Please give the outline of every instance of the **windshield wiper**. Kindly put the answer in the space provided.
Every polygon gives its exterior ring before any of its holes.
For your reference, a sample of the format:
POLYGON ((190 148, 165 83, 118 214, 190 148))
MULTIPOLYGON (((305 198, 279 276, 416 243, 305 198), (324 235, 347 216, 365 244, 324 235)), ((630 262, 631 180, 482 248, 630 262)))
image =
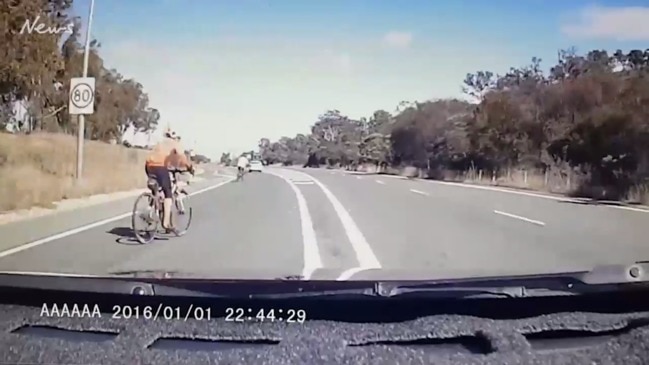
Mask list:
MULTIPOLYGON (((290 290, 286 292, 251 292, 247 294, 248 298, 272 299, 322 297, 348 298, 353 297, 380 297, 385 298, 390 297, 419 296, 449 298, 514 298, 536 296, 576 295, 580 293, 567 286, 563 289, 551 289, 546 287, 538 288, 531 288, 521 285, 455 285, 451 286, 432 281, 426 281, 406 282, 402 281, 390 282, 381 281, 377 282, 369 281, 360 288, 356 287, 352 288, 338 285, 331 289, 322 289, 322 285, 316 285, 298 290, 290 290)), ((123 276, 138 278, 166 278, 179 277, 178 273, 161 272, 153 271, 124 272, 114 273, 123 276)), ((170 282, 162 281, 154 284, 157 294, 176 295, 182 290, 170 282)), ((281 281, 299 282, 304 279, 299 275, 289 275, 275 279, 281 281)), ((222 296, 217 294, 208 293, 201 290, 201 296, 222 296)), ((190 289, 186 287, 183 291, 186 295, 190 289)), ((550 285, 557 287, 557 283, 553 281, 550 285)), ((226 297, 232 297, 231 293, 222 295, 226 297)))
POLYGON ((649 263, 639 262, 629 266, 623 265, 603 266, 587 271, 559 274, 510 277, 497 277, 477 279, 394 281, 379 280, 363 281, 304 281, 299 275, 282 277, 271 280, 201 279, 175 272, 151 271, 122 272, 108 277, 58 276, 46 276, 36 273, 30 275, 15 273, 0 273, 0 287, 26 288, 100 293, 127 294, 180 297, 202 297, 236 299, 298 299, 302 298, 365 299, 408 298, 412 297, 469 299, 478 298, 519 298, 549 296, 565 296, 639 289, 646 290, 649 286, 649 263))
POLYGON ((406 284, 378 282, 375 288, 375 295, 382 297, 427 297, 475 299, 482 298, 518 298, 548 296, 557 296, 576 295, 583 294, 583 291, 578 290, 574 290, 574 286, 568 286, 563 289, 551 288, 533 288, 522 285, 494 286, 447 286, 441 287, 436 283, 428 283, 406 284))
POLYGON ((374 282, 372 287, 361 288, 322 290, 314 290, 284 293, 254 294, 249 295, 249 299, 278 299, 301 298, 320 298, 345 299, 353 297, 357 298, 362 297, 369 299, 374 298, 402 298, 409 297, 474 299, 483 298, 515 298, 549 296, 555 296, 578 295, 587 292, 602 291, 606 288, 599 287, 595 290, 574 290, 570 288, 562 289, 540 288, 529 288, 525 286, 495 286, 491 287, 471 286, 439 287, 434 283, 403 284, 396 282, 374 282))
POLYGON ((565 283, 566 280, 548 281, 543 285, 518 285, 514 283, 502 286, 494 285, 457 285, 451 286, 441 285, 437 282, 368 282, 368 287, 358 288, 346 288, 323 290, 318 289, 279 293, 250 293, 248 299, 279 299, 302 298, 323 298, 328 297, 333 299, 364 298, 370 299, 391 298, 418 298, 463 299, 509 298, 545 297, 556 296, 572 296, 593 293, 609 292, 619 290, 619 284, 601 285, 596 285, 580 283, 565 283))

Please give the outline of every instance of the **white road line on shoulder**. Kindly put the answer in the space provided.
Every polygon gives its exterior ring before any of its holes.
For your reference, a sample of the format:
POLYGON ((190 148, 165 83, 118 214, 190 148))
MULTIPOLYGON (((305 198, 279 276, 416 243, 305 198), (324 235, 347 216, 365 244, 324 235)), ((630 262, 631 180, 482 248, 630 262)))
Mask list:
POLYGON ((292 181, 294 184, 299 185, 312 185, 315 183, 311 181, 292 181))
POLYGON ((496 214, 498 214, 512 218, 521 220, 530 223, 542 226, 545 226, 545 223, 541 221, 535 220, 520 216, 496 210, 492 211, 496 214))
POLYGON ((48 272, 36 272, 32 271, 28 272, 18 271, 0 271, 0 274, 24 275, 39 276, 45 276, 68 277, 90 277, 88 278, 106 277, 101 275, 87 274, 62 273, 48 272))
POLYGON ((313 226, 312 218, 311 218, 305 198, 297 186, 295 182, 279 173, 275 172, 267 172, 282 179, 291 187, 291 188, 296 196, 300 218, 303 247, 303 253, 304 267, 302 273, 303 280, 309 280, 314 271, 323 267, 316 236, 313 226))
POLYGON ((414 189, 410 189, 411 192, 422 195, 428 196, 430 195, 426 192, 414 189))
POLYGON ((500 192, 521 195, 540 198, 553 200, 570 202, 575 200, 575 199, 563 197, 537 193, 522 191, 513 190, 513 189, 490 186, 477 185, 455 182, 444 181, 434 180, 421 180, 435 184, 445 185, 459 187, 500 192))
POLYGON ((632 207, 624 206, 606 205, 603 205, 607 207, 619 209, 633 211, 638 212, 649 213, 649 209, 636 208, 632 207))
MULTIPOLYGON (((523 191, 518 191, 511 188, 506 188, 491 186, 476 185, 456 182, 428 180, 424 180, 436 184, 467 188, 492 191, 519 195, 551 200, 565 202, 573 202, 578 200, 578 199, 566 197, 556 196, 546 194, 523 191)), ((634 207, 613 205, 606 205, 602 204, 602 206, 610 208, 626 210, 645 213, 649 213, 649 209, 638 208, 634 207)))
MULTIPOLYGON (((428 183, 451 186, 455 187, 466 188, 498 192, 518 195, 563 202, 574 202, 580 200, 577 198, 573 198, 525 191, 515 190, 515 188, 470 184, 458 182, 421 179, 415 179, 415 181, 422 181, 428 183)), ((610 205, 602 204, 597 206, 644 213, 649 213, 649 208, 639 208, 630 206, 610 205)), ((408 179, 407 177, 392 175, 385 175, 388 177, 396 179, 408 179)))
POLYGON ((381 180, 376 180, 377 183, 381 184, 385 184, 386 183, 381 180))
MULTIPOLYGON (((56 234, 34 241, 22 245, 0 252, 0 258, 8 256, 49 242, 76 234, 112 222, 132 216, 132 211, 92 223, 56 234)), ((230 179, 208 187, 188 194, 191 196, 200 194, 207 191, 215 189, 228 183, 234 179, 230 178, 230 179)))
POLYGON ((371 268, 359 267, 355 267, 346 270, 340 274, 340 276, 335 280, 340 281, 344 281, 348 280, 354 276, 356 274, 363 271, 370 269, 371 268))
POLYGON ((322 182, 310 175, 304 174, 311 178, 321 189, 332 205, 342 224, 346 234, 356 254, 359 266, 365 269, 374 268, 381 268, 381 264, 369 244, 349 213, 335 196, 322 182))

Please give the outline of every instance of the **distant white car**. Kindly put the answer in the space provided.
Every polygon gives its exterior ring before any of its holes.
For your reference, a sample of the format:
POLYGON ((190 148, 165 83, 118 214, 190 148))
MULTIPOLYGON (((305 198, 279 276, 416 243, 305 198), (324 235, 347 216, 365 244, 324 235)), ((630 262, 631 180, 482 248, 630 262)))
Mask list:
POLYGON ((262 172, 263 170, 263 165, 261 161, 251 161, 250 164, 249 171, 252 172, 262 172))

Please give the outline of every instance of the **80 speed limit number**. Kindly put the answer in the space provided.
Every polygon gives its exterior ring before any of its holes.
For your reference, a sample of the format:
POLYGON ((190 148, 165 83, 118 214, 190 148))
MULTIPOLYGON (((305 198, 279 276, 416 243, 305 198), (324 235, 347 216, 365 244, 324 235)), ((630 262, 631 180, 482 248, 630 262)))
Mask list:
POLYGON ((212 320, 212 312, 211 308, 191 305, 188 307, 176 307, 160 304, 157 306, 140 306, 118 305, 112 306, 112 319, 137 319, 141 318, 149 320, 212 320))

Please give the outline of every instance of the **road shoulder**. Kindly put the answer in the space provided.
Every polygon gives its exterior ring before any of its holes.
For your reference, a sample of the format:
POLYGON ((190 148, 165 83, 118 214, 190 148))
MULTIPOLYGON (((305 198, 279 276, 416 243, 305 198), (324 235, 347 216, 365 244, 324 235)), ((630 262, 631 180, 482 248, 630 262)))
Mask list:
MULTIPOLYGON (((110 218, 130 213, 139 190, 125 193, 117 199, 109 200, 94 204, 83 206, 76 209, 56 210, 47 214, 0 225, 0 252, 10 249, 41 239, 80 227, 97 223, 110 218)), ((187 190, 191 193, 204 189, 227 180, 227 178, 218 176, 212 176, 189 186, 187 190)))

